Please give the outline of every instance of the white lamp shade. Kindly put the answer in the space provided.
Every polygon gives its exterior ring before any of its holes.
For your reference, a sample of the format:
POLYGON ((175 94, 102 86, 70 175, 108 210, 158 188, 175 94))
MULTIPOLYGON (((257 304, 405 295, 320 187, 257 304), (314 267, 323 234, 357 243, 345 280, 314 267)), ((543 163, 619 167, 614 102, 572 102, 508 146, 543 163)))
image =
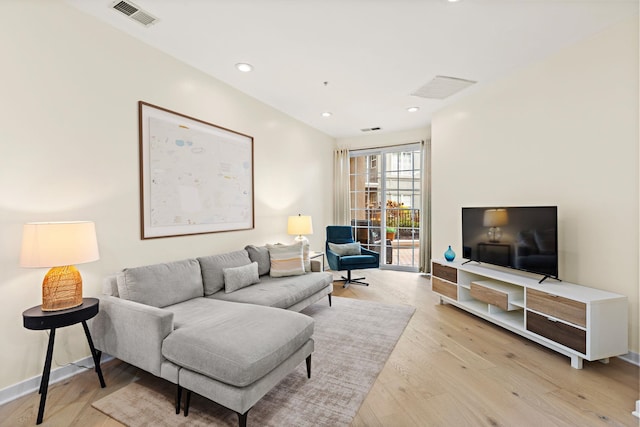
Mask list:
POLYGON ((296 216, 288 216, 288 226, 287 231, 289 235, 308 235, 313 234, 312 218, 309 216, 298 215, 296 216))
POLYGON ((52 267, 72 265, 94 261, 99 259, 99 254, 94 222, 85 221, 75 221, 73 222, 54 222, 28 223, 23 226, 23 237, 20 260, 20 266, 25 267, 52 267))
POLYGON ((483 225, 486 227, 498 227, 503 226, 508 224, 508 215, 506 209, 488 209, 484 211, 483 225))

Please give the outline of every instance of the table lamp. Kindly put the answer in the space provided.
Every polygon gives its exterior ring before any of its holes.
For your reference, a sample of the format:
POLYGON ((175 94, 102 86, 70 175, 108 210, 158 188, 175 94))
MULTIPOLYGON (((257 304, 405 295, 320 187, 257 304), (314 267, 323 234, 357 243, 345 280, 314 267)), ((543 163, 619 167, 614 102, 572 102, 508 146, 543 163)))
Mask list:
POLYGON ((506 209, 488 209, 484 211, 483 226, 490 227, 488 233, 489 241, 493 243, 498 243, 502 236, 502 232, 500 226, 508 225, 508 214, 506 209))
POLYGON ((312 220, 311 216, 303 216, 299 214, 296 216, 288 216, 288 227, 287 231, 289 235, 294 235, 298 236, 293 240, 308 244, 308 239, 303 235, 308 235, 313 234, 312 220))
POLYGON ((94 222, 84 221, 75 221, 73 222, 48 222, 28 223, 23 226, 23 237, 20 260, 20 266, 25 267, 51 267, 44 278, 42 285, 42 311, 57 311, 75 307, 82 304, 82 279, 80 273, 72 264, 77 264, 91 262, 99 259, 97 241, 94 222))

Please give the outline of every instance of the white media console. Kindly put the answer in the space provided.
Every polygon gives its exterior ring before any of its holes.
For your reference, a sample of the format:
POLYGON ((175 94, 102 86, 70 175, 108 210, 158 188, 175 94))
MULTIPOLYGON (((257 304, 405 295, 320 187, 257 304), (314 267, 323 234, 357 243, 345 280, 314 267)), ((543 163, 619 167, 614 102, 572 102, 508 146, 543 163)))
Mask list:
POLYGON ((581 369, 585 359, 589 361, 600 360, 606 363, 609 358, 628 353, 628 301, 626 296, 561 281, 549 280, 538 284, 539 279, 514 271, 472 262, 466 264, 435 259, 432 263, 432 290, 440 295, 440 301, 449 303, 493 323, 569 357, 573 368, 581 369))

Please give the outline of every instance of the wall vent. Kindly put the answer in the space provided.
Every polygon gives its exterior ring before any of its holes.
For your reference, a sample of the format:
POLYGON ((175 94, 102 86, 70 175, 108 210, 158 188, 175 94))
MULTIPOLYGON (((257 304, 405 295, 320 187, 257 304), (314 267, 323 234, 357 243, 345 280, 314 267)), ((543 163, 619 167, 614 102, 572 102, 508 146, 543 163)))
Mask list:
POLYGON ((125 1, 117 0, 111 4, 111 8, 118 11, 127 16, 131 19, 147 27, 154 24, 158 21, 158 18, 147 12, 143 10, 139 7, 133 3, 129 1, 125 1))
POLYGON ((360 130, 363 132, 365 132, 378 131, 382 129, 381 127, 373 127, 369 128, 364 128, 360 130))

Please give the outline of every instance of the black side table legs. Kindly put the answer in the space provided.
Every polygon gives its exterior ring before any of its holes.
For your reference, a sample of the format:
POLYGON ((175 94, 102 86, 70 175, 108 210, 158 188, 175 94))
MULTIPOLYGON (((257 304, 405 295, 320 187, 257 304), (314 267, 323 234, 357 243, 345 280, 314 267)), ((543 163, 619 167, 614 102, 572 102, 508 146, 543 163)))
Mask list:
POLYGON ((80 306, 58 311, 42 311, 40 306, 33 307, 23 312, 23 323, 25 328, 33 330, 49 330, 49 336, 47 350, 44 367, 39 388, 40 402, 36 424, 41 424, 43 420, 45 406, 49 383, 56 329, 76 324, 81 322, 90 348, 91 354, 100 383, 102 388, 106 387, 100 365, 101 352, 95 349, 93 341, 88 327, 85 321, 98 314, 99 308, 99 300, 95 298, 83 298, 83 304, 80 306))
POLYGON ((86 321, 82 321, 82 325, 84 329, 85 333, 90 349, 93 359, 95 368, 95 372, 97 373, 100 382, 101 388, 105 388, 106 386, 100 366, 100 362, 101 352, 99 352, 95 349, 86 321))
POLYGON ((41 424, 42 422, 47 393, 51 366, 54 343, 55 337, 55 329, 51 329, 49 336, 48 344, 44 368, 39 389, 40 398, 40 402, 37 419, 37 424, 41 424))
MULTIPOLYGON (((55 336, 56 329, 54 328, 50 330, 46 358, 40 385, 39 392, 41 396, 36 424, 38 425, 42 423, 43 419, 46 400, 48 389, 52 359, 55 336)), ((86 321, 82 321, 83 326, 91 352, 97 374, 100 382, 101 388, 105 388, 106 386, 100 366, 100 353, 95 349, 86 321)))

